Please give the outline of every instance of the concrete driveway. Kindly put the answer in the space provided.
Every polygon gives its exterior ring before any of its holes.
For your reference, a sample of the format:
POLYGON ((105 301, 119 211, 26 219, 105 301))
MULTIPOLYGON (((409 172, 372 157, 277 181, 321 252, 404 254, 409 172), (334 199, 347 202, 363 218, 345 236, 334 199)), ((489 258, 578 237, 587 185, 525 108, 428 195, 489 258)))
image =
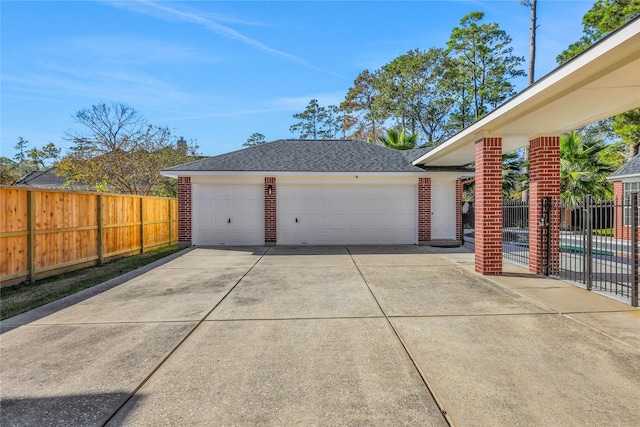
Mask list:
POLYGON ((473 274, 473 255, 467 251, 409 246, 387 247, 349 247, 196 248, 146 273, 94 296, 95 291, 2 322, 0 425, 205 425, 236 426, 240 425, 473 426, 640 426, 640 310, 555 280, 533 276, 510 264, 504 276, 490 279, 473 274))

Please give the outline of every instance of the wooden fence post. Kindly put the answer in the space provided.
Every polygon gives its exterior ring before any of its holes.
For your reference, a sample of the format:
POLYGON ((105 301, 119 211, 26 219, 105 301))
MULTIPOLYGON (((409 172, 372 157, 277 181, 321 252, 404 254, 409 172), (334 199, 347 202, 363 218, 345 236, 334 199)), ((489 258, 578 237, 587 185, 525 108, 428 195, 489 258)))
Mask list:
POLYGON ((28 256, 28 264, 29 280, 32 284, 36 279, 35 247, 36 226, 35 209, 35 194, 34 190, 28 190, 28 214, 27 218, 28 224, 28 246, 27 250, 28 256))
POLYGON ((173 245, 172 244, 172 234, 173 230, 172 219, 172 199, 167 199, 168 207, 168 211, 169 227, 168 225, 169 233, 169 246, 173 245))
POLYGON ((140 239, 141 250, 140 248, 141 253, 144 253, 144 236, 145 238, 144 231, 144 196, 140 196, 140 239))
POLYGON ((103 239, 103 235, 104 231, 103 226, 103 195, 99 193, 97 204, 97 225, 98 229, 97 244, 98 265, 103 264, 104 260, 103 239))

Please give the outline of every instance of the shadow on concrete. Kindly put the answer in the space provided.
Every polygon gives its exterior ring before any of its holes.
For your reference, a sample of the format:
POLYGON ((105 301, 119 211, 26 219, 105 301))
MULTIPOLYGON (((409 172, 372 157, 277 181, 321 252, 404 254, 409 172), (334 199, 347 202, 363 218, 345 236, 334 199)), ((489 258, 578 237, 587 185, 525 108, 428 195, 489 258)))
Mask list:
POLYGON ((140 395, 135 395, 130 398, 130 394, 125 392, 117 392, 113 393, 98 393, 44 397, 21 397, 1 399, 0 425, 5 426, 103 426, 126 401, 127 403, 118 414, 123 420, 127 415, 121 411, 129 411, 137 405, 144 397, 140 395))

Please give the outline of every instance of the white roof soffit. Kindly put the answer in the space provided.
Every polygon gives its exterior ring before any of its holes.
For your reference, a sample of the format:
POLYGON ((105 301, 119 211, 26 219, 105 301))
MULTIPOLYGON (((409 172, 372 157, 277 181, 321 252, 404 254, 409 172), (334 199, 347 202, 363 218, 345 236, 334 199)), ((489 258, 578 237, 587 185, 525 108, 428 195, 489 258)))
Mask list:
POLYGON ((527 146, 529 141, 539 136, 556 136, 640 106, 640 18, 637 18, 532 85, 480 120, 413 162, 414 165, 443 166, 460 166, 475 162, 475 141, 483 136, 502 137, 503 154, 527 146))

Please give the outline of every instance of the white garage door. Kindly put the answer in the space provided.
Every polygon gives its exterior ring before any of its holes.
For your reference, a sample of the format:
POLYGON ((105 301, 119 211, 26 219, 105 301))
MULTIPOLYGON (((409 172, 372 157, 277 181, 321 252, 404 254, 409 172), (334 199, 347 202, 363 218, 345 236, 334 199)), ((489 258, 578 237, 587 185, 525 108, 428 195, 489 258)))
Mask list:
POLYGON ((397 186, 308 186, 280 185, 278 189, 278 244, 319 244, 415 244, 417 240, 417 187, 413 185, 397 186))
POLYGON ((193 243, 197 245, 264 245, 264 202, 263 187, 256 185, 219 185, 197 184, 193 186, 192 199, 193 203, 192 212, 193 223, 192 236, 193 243))

